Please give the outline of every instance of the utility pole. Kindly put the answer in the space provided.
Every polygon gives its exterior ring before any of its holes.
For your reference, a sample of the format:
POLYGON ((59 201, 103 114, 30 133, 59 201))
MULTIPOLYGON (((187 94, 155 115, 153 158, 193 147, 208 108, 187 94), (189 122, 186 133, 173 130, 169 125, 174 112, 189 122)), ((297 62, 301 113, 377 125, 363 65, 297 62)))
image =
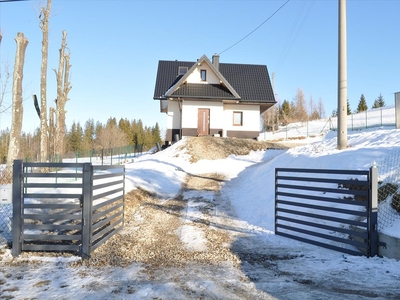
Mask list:
POLYGON ((338 69, 338 113, 337 126, 338 130, 337 137, 338 149, 342 150, 347 148, 347 53, 346 30, 346 0, 339 0, 339 37, 338 48, 339 52, 338 57, 339 64, 338 69))

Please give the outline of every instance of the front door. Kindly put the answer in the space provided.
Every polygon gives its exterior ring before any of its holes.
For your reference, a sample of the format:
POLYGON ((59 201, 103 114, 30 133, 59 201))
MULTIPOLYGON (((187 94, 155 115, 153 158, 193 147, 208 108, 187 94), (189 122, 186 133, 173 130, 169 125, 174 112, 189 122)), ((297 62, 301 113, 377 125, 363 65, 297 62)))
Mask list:
POLYGON ((198 111, 198 135, 209 135, 209 120, 210 110, 208 109, 203 108, 199 108, 198 111))

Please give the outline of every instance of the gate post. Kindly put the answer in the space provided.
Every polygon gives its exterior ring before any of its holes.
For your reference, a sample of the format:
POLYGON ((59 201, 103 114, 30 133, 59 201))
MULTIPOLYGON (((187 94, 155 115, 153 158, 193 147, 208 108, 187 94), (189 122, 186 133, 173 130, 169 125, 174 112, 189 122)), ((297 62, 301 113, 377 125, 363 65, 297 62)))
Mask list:
POLYGON ((13 209, 12 232, 13 237, 12 246, 12 256, 17 256, 21 254, 22 248, 22 242, 21 238, 22 232, 22 199, 23 201, 22 194, 22 173, 23 169, 22 164, 22 160, 14 160, 13 169, 13 178, 12 197, 13 209))
POLYGON ((368 202, 368 239, 369 241, 368 246, 367 257, 373 257, 378 255, 378 247, 379 249, 377 226, 378 199, 378 172, 376 164, 375 165, 375 161, 370 169, 370 190, 368 202))
POLYGON ((82 182, 82 198, 83 196, 82 203, 82 252, 81 254, 82 258, 89 258, 91 250, 92 228, 91 220, 92 214, 92 187, 93 183, 92 172, 92 163, 84 163, 82 170, 83 175, 82 182))

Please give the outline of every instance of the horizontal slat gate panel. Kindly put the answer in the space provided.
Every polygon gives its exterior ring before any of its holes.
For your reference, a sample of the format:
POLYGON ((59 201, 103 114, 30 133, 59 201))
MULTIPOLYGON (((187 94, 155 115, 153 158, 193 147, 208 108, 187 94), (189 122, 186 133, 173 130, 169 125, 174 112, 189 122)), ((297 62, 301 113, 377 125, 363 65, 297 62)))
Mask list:
MULTIPOLYGON (((296 190, 313 191, 317 191, 329 193, 345 194, 349 194, 348 190, 329 188, 310 187, 299 185, 279 184, 277 184, 276 188, 284 188, 296 190)), ((367 195, 367 191, 361 191, 355 190, 350 194, 359 195, 367 195)))
POLYGON ((28 234, 23 234, 22 237, 26 240, 37 240, 41 241, 46 240, 57 240, 61 241, 68 240, 80 240, 81 236, 82 235, 48 235, 28 234))
POLYGON ((80 230, 82 229, 82 225, 68 225, 60 224, 62 225, 56 224, 57 225, 51 224, 31 224, 25 223, 23 227, 24 229, 39 230, 58 230, 63 231, 80 230))
POLYGON ((360 216, 367 216, 366 212, 351 210, 338 208, 334 208, 327 206, 317 205, 302 203, 297 202, 293 201, 277 200, 276 203, 278 204, 282 204, 290 206, 294 206, 313 209, 334 212, 345 214, 360 216))
POLYGON ((21 228, 20 240, 22 240, 20 249, 26 251, 74 251, 86 256, 109 239, 123 227, 124 221, 124 207, 125 167, 121 165, 107 166, 94 166, 89 163, 82 164, 68 163, 22 163, 21 184, 21 228), (91 247, 87 253, 82 242, 84 238, 90 243, 91 247), (83 199, 84 191, 88 190, 88 183, 92 193, 89 198, 87 193, 83 199), (82 212, 84 202, 89 209, 85 216, 82 212), (85 231, 91 234, 85 237, 81 237, 85 231), (97 195, 93 195, 93 191, 102 192, 97 195), (90 230, 84 229, 89 224, 90 230), (60 193, 54 193, 58 188, 60 193), (91 172, 89 177, 87 170, 91 172), (91 220, 87 223, 87 219, 91 220))
POLYGON ((362 253, 358 251, 353 250, 340 247, 325 243, 323 243, 310 239, 303 238, 298 236, 285 233, 282 232, 278 235, 282 236, 296 240, 314 245, 333 250, 353 255, 358 256, 362 255, 362 253))
POLYGON ((281 192, 277 192, 276 195, 281 196, 283 196, 295 198, 299 198, 311 200, 327 202, 344 204, 349 205, 351 205, 365 207, 365 203, 364 201, 350 200, 346 200, 335 198, 307 195, 298 194, 292 193, 281 192))
POLYGON ((362 248, 367 253, 369 245, 368 238, 368 201, 370 193, 369 171, 349 170, 328 170, 284 168, 277 168, 275 174, 275 234, 331 249, 355 255, 363 255, 362 248))
POLYGON ((80 245, 59 245, 55 244, 49 245, 37 245, 27 244, 23 244, 22 246, 22 250, 29 251, 52 251, 50 252, 59 251, 71 251, 78 252, 80 249, 80 245))
MULTIPOLYGON (((336 227, 325 225, 320 224, 319 227, 320 228, 328 230, 340 232, 362 237, 363 238, 367 238, 367 233, 362 231, 358 231, 352 230, 336 227)), ((313 222, 304 221, 292 218, 285 217, 281 216, 279 216, 279 219, 282 220, 290 222, 298 223, 299 224, 306 225, 311 227, 315 225, 313 222)))
POLYGON ((23 178, 83 178, 82 173, 24 173, 23 176, 23 178))
POLYGON ((22 176, 22 210, 21 214, 22 220, 22 250, 29 251, 79 251, 81 246, 82 220, 82 209, 81 205, 83 184, 82 179, 83 164, 67 163, 24 163, 22 176))

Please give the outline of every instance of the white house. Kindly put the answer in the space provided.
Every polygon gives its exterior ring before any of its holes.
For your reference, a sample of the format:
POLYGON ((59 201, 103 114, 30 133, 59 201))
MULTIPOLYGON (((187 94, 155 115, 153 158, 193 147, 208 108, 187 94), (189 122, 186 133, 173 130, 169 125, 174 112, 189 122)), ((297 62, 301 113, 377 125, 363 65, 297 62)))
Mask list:
POLYGON ((167 126, 166 141, 174 141, 185 136, 214 135, 243 138, 257 138, 260 130, 260 114, 276 103, 267 68, 265 65, 236 64, 219 63, 219 55, 213 55, 212 62, 204 55, 195 62, 173 61, 159 61, 155 87, 154 100, 160 101, 160 111, 167 114, 167 126))

